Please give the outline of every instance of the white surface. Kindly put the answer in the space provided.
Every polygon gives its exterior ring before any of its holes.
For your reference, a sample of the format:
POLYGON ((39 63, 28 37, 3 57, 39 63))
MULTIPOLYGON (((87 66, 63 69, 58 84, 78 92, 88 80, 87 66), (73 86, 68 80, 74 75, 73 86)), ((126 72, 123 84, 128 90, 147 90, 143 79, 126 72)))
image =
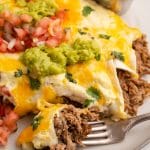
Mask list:
MULTIPOLYGON (((118 144, 111 145, 107 146, 102 146, 96 147, 86 148, 86 150, 135 150, 138 146, 139 145, 147 139, 150 138, 150 121, 147 121, 137 126, 130 131, 127 135, 124 141, 118 144)), ((141 28, 142 32, 147 34, 150 43, 150 11, 149 13, 150 5, 150 0, 134 0, 133 4, 128 12, 123 16, 128 23, 128 24, 141 28)), ((0 150, 18 150, 15 146, 15 141, 17 137, 18 133, 19 134, 21 130, 19 127, 17 134, 13 134, 10 138, 8 144, 9 145, 5 148, 0 148, 0 150)), ((148 101, 148 99, 146 100, 144 105, 140 108, 139 113, 140 114, 148 112, 150 112, 150 97, 148 101)), ((28 123, 24 120, 20 120, 19 123, 19 125, 21 121, 24 127, 28 123)), ((150 144, 144 148, 141 150, 150 150, 150 144)), ((146 77, 149 78, 150 80, 150 77, 146 77)))

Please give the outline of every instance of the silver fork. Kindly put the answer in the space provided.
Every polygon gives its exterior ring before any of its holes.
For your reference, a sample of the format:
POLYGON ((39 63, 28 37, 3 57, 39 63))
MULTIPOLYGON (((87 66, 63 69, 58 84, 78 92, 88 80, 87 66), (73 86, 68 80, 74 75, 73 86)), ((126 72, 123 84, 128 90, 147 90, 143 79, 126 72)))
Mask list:
POLYGON ((92 126, 92 130, 91 132, 87 137, 86 139, 82 141, 83 144, 88 146, 93 145, 105 145, 109 144, 118 143, 122 141, 125 137, 126 133, 133 127, 138 124, 145 121, 150 120, 150 113, 149 113, 135 117, 123 121, 115 122, 100 121, 96 122, 90 122, 88 123, 92 126))

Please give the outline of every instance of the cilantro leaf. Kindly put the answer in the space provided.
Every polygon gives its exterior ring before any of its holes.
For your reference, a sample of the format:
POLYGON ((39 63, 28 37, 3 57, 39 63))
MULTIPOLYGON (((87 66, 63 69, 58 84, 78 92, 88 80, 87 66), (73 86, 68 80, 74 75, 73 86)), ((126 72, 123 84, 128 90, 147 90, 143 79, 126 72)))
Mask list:
POLYGON ((122 61, 126 60, 125 59, 124 56, 122 52, 112 51, 111 54, 113 57, 122 61))
POLYGON ((15 73, 14 71, 14 76, 17 77, 21 77, 23 75, 23 71, 20 69, 18 69, 15 73))
POLYGON ((77 83, 73 78, 71 73, 66 73, 66 77, 70 82, 77 83))
POLYGON ((31 77, 29 77, 30 85, 30 87, 34 90, 38 90, 39 89, 41 84, 39 80, 37 79, 35 79, 31 77))
POLYGON ((41 116, 37 116, 39 117, 35 117, 32 121, 31 126, 32 124, 32 129, 35 130, 37 129, 40 124, 40 121, 44 118, 41 116))
POLYGON ((83 107, 88 107, 91 103, 95 102, 94 101, 90 99, 86 99, 84 102, 83 107))
POLYGON ((84 6, 83 10, 82 11, 83 16, 87 17, 87 16, 91 14, 92 10, 93 11, 95 10, 89 6, 84 6))
POLYGON ((87 90, 87 93, 96 100, 100 99, 100 92, 97 88, 93 87, 89 87, 87 90))
POLYGON ((101 58, 101 55, 99 54, 98 53, 95 57, 95 58, 98 62, 101 58))
POLYGON ((99 38, 103 38, 109 40, 111 36, 109 35, 103 34, 99 34, 99 38))
POLYGON ((84 35, 88 33, 82 30, 83 29, 78 29, 78 32, 82 35, 84 35))

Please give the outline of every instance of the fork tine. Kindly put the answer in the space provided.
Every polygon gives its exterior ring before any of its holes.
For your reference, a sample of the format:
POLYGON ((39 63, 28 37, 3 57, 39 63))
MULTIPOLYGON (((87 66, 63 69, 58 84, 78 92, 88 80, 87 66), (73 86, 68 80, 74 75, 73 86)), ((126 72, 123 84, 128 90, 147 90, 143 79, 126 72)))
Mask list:
POLYGON ((102 138, 107 137, 110 135, 110 132, 106 131, 97 133, 92 133, 86 136, 88 137, 85 139, 92 138, 100 138, 104 137, 102 138))
POLYGON ((105 122, 103 121, 95 121, 91 122, 88 122, 89 125, 93 125, 100 124, 105 124, 105 122))
POLYGON ((95 131, 107 130, 107 126, 105 125, 101 125, 103 126, 93 126, 91 130, 92 132, 95 131))
POLYGON ((97 139, 91 140, 90 139, 82 141, 83 144, 88 146, 95 145, 100 145, 109 144, 111 141, 111 139, 107 138, 103 139, 105 138, 101 139, 99 139, 95 140, 97 139))

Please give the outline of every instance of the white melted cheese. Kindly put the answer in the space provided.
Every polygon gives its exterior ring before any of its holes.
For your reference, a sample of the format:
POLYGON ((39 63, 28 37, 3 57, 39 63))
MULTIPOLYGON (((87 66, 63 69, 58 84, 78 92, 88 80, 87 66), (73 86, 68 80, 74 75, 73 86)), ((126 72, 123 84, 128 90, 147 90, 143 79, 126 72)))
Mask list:
POLYGON ((65 74, 60 74, 60 75, 47 77, 45 80, 45 84, 48 86, 52 86, 56 92, 58 96, 65 96, 71 99, 72 100, 76 101, 80 103, 84 103, 85 99, 92 99, 87 93, 85 88, 82 86, 81 85, 70 82, 66 79, 65 74))

